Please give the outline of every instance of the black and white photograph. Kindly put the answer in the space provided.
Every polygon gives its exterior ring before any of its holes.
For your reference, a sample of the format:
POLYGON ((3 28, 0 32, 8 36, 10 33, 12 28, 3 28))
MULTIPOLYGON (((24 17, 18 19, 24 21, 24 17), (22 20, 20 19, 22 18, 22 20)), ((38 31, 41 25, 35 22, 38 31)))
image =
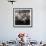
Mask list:
POLYGON ((31 28, 32 24, 32 8, 14 8, 13 11, 13 25, 14 27, 18 26, 16 27, 21 26, 19 27, 28 26, 26 27, 30 26, 31 28))

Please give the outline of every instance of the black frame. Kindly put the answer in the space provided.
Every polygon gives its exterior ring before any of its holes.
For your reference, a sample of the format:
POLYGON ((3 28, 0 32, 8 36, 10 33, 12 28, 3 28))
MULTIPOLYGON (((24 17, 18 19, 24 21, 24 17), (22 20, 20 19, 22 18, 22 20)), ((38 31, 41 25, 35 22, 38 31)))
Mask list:
POLYGON ((32 27, 33 25, 33 9, 31 8, 13 8, 13 27, 18 27, 16 28, 20 27, 18 28, 22 27, 20 28, 25 27, 23 28, 28 27, 32 27), (16 10, 17 9, 21 9, 19 10, 24 9, 30 9, 31 11, 31 25, 28 26, 24 25, 26 26, 20 25, 14 25, 15 21, 14 23, 14 10, 16 10))

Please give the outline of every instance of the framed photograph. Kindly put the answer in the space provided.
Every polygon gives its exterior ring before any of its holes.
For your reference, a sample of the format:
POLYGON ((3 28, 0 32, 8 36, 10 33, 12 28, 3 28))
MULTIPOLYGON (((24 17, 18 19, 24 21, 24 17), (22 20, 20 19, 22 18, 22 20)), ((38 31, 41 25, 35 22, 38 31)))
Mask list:
POLYGON ((32 27, 32 8, 13 8, 13 26, 16 27, 32 27))

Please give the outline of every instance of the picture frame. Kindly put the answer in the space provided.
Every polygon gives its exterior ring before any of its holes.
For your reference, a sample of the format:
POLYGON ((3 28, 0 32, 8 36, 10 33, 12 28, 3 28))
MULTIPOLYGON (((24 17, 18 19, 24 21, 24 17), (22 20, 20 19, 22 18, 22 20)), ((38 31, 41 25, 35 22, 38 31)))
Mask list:
POLYGON ((13 8, 13 27, 32 27, 33 24, 32 19, 33 13, 33 9, 31 8, 13 8))

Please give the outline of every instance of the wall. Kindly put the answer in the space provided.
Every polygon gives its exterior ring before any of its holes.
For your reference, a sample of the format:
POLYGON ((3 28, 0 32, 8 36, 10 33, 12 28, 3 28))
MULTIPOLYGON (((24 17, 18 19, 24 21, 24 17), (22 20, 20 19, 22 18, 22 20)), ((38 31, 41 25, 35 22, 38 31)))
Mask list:
POLYGON ((17 0, 16 3, 15 2, 13 6, 10 2, 9 2, 6 0, 0 0, 0 41, 5 40, 5 41, 8 40, 15 40, 19 32, 23 32, 27 33, 31 35, 31 39, 39 41, 43 40, 44 42, 46 39, 46 0, 17 0), (31 28, 14 28, 13 25, 13 8, 33 8, 33 21, 32 19, 33 23, 33 27, 31 28))

